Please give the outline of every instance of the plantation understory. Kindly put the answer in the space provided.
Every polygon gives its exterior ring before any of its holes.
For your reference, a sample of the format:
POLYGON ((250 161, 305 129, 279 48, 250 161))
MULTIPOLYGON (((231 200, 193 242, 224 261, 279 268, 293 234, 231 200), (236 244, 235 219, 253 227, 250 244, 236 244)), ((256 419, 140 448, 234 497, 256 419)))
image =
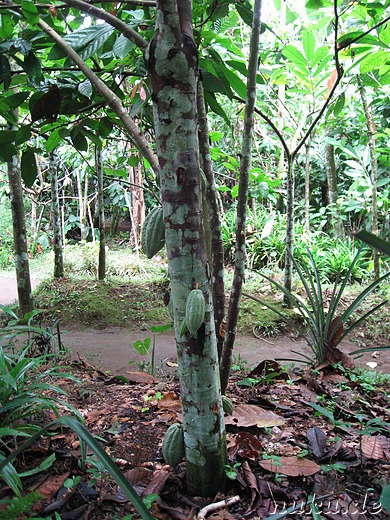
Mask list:
MULTIPOLYGON (((68 400, 81 414, 89 431, 100 438, 106 452, 113 458, 139 494, 151 505, 151 514, 158 519, 179 519, 198 518, 199 511, 207 505, 234 496, 239 497, 234 505, 216 511, 207 518, 222 519, 266 518, 304 502, 287 517, 301 519, 317 509, 323 518, 386 519, 389 515, 379 504, 380 490, 389 483, 390 462, 388 377, 327 367, 317 371, 307 370, 284 371, 275 362, 263 363, 250 373, 238 372, 232 377, 227 393, 234 405, 233 415, 226 416, 229 465, 226 472, 230 477, 228 489, 207 500, 189 496, 186 491, 184 463, 172 468, 166 465, 161 454, 162 439, 169 425, 181 421, 179 382, 172 373, 161 379, 142 373, 132 373, 127 380, 107 375, 82 359, 62 369, 71 372, 80 380, 79 385, 65 380, 56 382, 68 393, 68 400), (316 498, 312 505, 304 505, 312 498, 316 498)), ((23 479, 25 499, 14 499, 15 512, 24 502, 32 505, 23 516, 11 516, 12 509, 0 513, 0 518, 50 518, 57 511, 59 518, 120 519, 134 511, 130 502, 88 449, 85 471, 81 467, 80 443, 76 434, 68 429, 52 428, 50 435, 26 450, 16 465, 18 472, 37 466, 52 453, 56 459, 51 469, 23 479)), ((2 487, 1 498, 9 497, 9 489, 2 487)), ((55 418, 53 414, 46 413, 45 423, 55 418)))

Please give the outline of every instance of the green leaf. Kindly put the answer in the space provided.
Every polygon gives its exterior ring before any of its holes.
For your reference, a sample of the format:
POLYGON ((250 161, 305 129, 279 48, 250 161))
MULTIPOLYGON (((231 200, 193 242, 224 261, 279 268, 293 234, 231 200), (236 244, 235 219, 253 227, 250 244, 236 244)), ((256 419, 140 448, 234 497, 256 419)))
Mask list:
POLYGON ((30 93, 29 91, 24 91, 26 92, 11 93, 13 94, 9 95, 5 98, 6 100, 7 106, 11 109, 15 109, 18 107, 29 97, 30 93))
POLYGON ((139 340, 133 343, 133 346, 138 353, 138 354, 143 355, 147 354, 148 351, 150 347, 151 339, 147 337, 143 342, 139 340))
POLYGON ((24 182, 27 188, 30 188, 33 184, 37 176, 37 167, 35 154, 34 149, 28 146, 26 150, 22 153, 21 164, 21 175, 24 182))
POLYGON ((390 485, 387 485, 382 491, 380 498, 380 503, 383 508, 388 512, 390 512, 390 485))
POLYGON ((72 128, 70 135, 72 142, 75 148, 80 151, 87 151, 88 149, 88 142, 80 127, 77 126, 72 128))
POLYGON ((8 14, 7 13, 3 13, 0 17, 0 38, 5 39, 7 39, 13 36, 14 26, 15 28, 15 22, 12 17, 8 14))
POLYGON ((236 8, 239 15, 246 24, 250 27, 252 27, 253 19, 253 10, 251 5, 249 1, 248 0, 244 0, 244 2, 243 2, 239 0, 236 3, 236 8))
POLYGON ((86 60, 94 54, 97 50, 101 48, 114 31, 113 27, 106 23, 102 24, 96 25, 81 29, 76 31, 71 34, 64 37, 65 41, 71 45, 78 53, 83 60, 86 60))
POLYGON ((4 131, 0 131, 0 145, 9 144, 15 143, 14 142, 16 134, 16 130, 6 130, 4 131))
POLYGON ((35 25, 38 24, 39 20, 39 13, 37 8, 33 2, 34 1, 22 1, 21 5, 22 11, 23 14, 26 19, 31 25, 35 25))
POLYGON ((288 44, 283 48, 282 53, 284 57, 293 63, 305 74, 307 74, 307 61, 303 55, 296 47, 291 44, 288 44))
POLYGON ((345 102, 345 93, 343 92, 338 98, 335 104, 333 112, 335 117, 338 117, 344 106, 345 102))
POLYGON ((18 152, 17 148, 13 145, 9 144, 7 145, 1 145, 0 148, 0 161, 5 162, 11 162, 14 155, 15 156, 18 152))
POLYGON ((309 62, 312 58, 314 53, 315 45, 315 37, 312 31, 311 31, 307 29, 303 32, 302 41, 303 47, 306 58, 309 62))
POLYGON ((24 58, 23 67, 27 75, 30 82, 37 86, 40 84, 42 77, 41 63, 32 52, 28 52, 30 53, 24 58))
POLYGON ((101 138, 107 138, 110 134, 112 130, 113 126, 113 124, 107 116, 99 121, 98 130, 98 132, 101 138))
POLYGON ((149 330, 154 333, 162 332, 166 332, 167 331, 172 327, 172 323, 167 324, 158 326, 151 326, 149 330))
POLYGON ((360 66, 360 73, 365 74, 379 68, 383 63, 387 61, 390 56, 387 51, 379 50, 379 51, 370 53, 361 61, 360 66))
POLYGON ((51 133, 48 139, 47 139, 45 147, 47 152, 49 152, 53 150, 60 144, 61 140, 61 135, 60 137, 59 129, 54 129, 51 133))
POLYGON ((124 59, 130 52, 135 46, 134 43, 122 34, 120 34, 118 38, 116 40, 113 46, 113 51, 114 55, 121 59, 123 61, 124 59))
POLYGON ((386 255, 390 257, 390 242, 383 239, 375 235, 364 230, 361 230, 355 234, 356 238, 373 247, 377 249, 386 255))
POLYGON ((83 128, 83 132, 86 137, 92 141, 100 150, 102 147, 102 143, 98 136, 93 132, 90 130, 86 128, 83 128))
POLYGON ((225 134, 222 132, 217 131, 213 131, 209 133, 209 136, 211 143, 215 142, 223 138, 225 134))
POLYGON ((5 55, 1 54, 0 55, 0 84, 4 82, 4 90, 8 90, 12 80, 11 71, 10 65, 8 60, 5 55))
POLYGON ((15 145, 20 145, 29 140, 31 136, 31 125, 25 125, 20 127, 16 133, 15 140, 15 145))
POLYGON ((222 107, 218 102, 216 99, 215 95, 206 91, 204 92, 205 98, 205 100, 210 109, 215 113, 221 116, 230 127, 230 121, 226 113, 222 107))
POLYGON ((83 95, 88 98, 91 98, 92 94, 92 85, 90 81, 88 80, 86 80, 84 81, 78 85, 78 91, 83 95))
POLYGON ((315 50, 315 51, 310 61, 311 65, 311 67, 315 67, 317 65, 329 54, 329 50, 327 46, 322 46, 315 50))

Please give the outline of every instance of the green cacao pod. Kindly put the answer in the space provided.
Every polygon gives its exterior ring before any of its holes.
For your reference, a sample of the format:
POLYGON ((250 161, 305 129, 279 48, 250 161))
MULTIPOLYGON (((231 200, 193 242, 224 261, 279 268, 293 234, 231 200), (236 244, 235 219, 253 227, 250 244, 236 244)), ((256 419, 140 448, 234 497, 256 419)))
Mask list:
POLYGON ((183 458, 185 453, 184 446, 184 441, 183 430, 181 424, 175 423, 169 427, 164 437, 162 445, 162 452, 165 460, 170 466, 175 467, 183 458))
POLYGON ((148 258, 152 258, 157 252, 161 250, 165 242, 165 233, 163 217, 163 211, 162 207, 154 207, 148 214, 144 222, 141 239, 142 249, 148 258))
POLYGON ((223 394, 222 399, 223 411, 228 415, 232 415, 233 413, 233 404, 230 398, 224 395, 223 394))
POLYGON ((186 311, 185 318, 188 330, 194 337, 202 324, 204 320, 205 314, 205 300, 202 291, 198 289, 193 289, 190 293, 187 299, 186 306, 186 311))

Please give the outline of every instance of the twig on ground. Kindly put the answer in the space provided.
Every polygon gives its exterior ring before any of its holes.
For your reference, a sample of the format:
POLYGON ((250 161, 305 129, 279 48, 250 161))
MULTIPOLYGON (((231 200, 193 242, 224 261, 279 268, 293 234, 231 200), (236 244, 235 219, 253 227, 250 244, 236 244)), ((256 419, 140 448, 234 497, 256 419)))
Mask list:
POLYGON ((232 497, 226 498, 226 499, 206 506, 199 511, 197 518, 197 520, 204 520, 206 519, 206 515, 219 509, 226 507, 228 507, 240 501, 240 496, 237 495, 232 497))

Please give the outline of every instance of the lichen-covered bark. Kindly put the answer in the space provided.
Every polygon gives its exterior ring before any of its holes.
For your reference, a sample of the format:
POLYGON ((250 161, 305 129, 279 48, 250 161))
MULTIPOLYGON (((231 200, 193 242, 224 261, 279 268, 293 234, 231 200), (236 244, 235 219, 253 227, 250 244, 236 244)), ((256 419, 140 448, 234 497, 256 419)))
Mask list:
POLYGON ((60 213, 58 189, 58 184, 57 165, 55 159, 55 152, 51 150, 49 157, 49 164, 51 187, 52 208, 53 228, 53 238, 54 260, 54 278, 60 278, 64 276, 63 249, 62 245, 61 226, 60 213))
POLYGON ((218 353, 219 359, 222 353, 223 339, 220 333, 220 327, 225 315, 225 301, 224 256, 221 221, 214 175, 212 165, 209 143, 209 138, 206 109, 202 82, 199 79, 198 86, 198 110, 199 132, 199 145, 201 160, 207 183, 206 191, 207 215, 205 219, 205 223, 208 227, 210 235, 212 263, 212 288, 215 326, 217 337, 218 353))
POLYGON ((105 226, 104 203, 103 178, 103 162, 102 151, 100 148, 96 148, 95 154, 96 160, 97 181, 98 195, 98 203, 99 225, 99 251, 98 274, 98 280, 104 280, 106 273, 106 264, 105 241, 105 226))
POLYGON ((246 224, 249 178, 253 137, 254 108, 256 99, 256 82, 259 46, 261 9, 262 0, 255 0, 249 56, 246 103, 240 167, 236 230, 236 241, 234 274, 229 304, 225 335, 220 366, 221 370, 221 382, 222 392, 225 393, 227 386, 230 372, 233 349, 236 334, 238 315, 242 293, 242 286, 245 274, 246 240, 246 224))
MULTIPOLYGON (((334 153, 334 145, 327 143, 325 145, 325 162, 327 179, 328 189, 328 196, 331 207, 331 221, 337 238, 344 238, 344 232, 340 209, 338 205, 338 191, 337 174, 334 153)), ((326 131, 326 135, 330 137, 333 132, 333 126, 329 126, 326 131)))
POLYGON ((192 33, 190 1, 161 0, 157 2, 156 32, 146 55, 146 60, 153 92, 152 96, 157 150, 159 160, 166 240, 180 378, 186 463, 187 486, 190 493, 206 496, 213 495, 224 487, 225 480, 224 466, 227 460, 226 439, 219 381, 219 369, 210 282, 210 267, 208 262, 203 224, 202 199, 197 128, 197 86, 198 64, 197 51, 192 33), (195 338, 187 332, 180 338, 179 329, 185 315, 186 299, 190 291, 198 287, 203 292, 206 303, 206 316, 195 338))
MULTIPOLYGON (((370 152, 371 172, 371 181, 372 201, 371 205, 372 213, 372 219, 371 230, 373 234, 378 235, 378 217, 377 194, 378 173, 375 146, 375 126, 372 113, 368 106, 367 100, 362 80, 360 76, 358 76, 358 84, 366 122, 369 148, 370 152)), ((374 273, 375 280, 378 280, 380 276, 380 270, 379 253, 377 249, 374 249, 373 253, 374 273)))
POLYGON ((12 156, 12 161, 7 164, 12 215, 14 244, 15 264, 19 305, 19 311, 21 318, 33 310, 33 301, 31 291, 31 287, 29 267, 27 241, 23 195, 21 182, 20 159, 19 154, 12 156))

